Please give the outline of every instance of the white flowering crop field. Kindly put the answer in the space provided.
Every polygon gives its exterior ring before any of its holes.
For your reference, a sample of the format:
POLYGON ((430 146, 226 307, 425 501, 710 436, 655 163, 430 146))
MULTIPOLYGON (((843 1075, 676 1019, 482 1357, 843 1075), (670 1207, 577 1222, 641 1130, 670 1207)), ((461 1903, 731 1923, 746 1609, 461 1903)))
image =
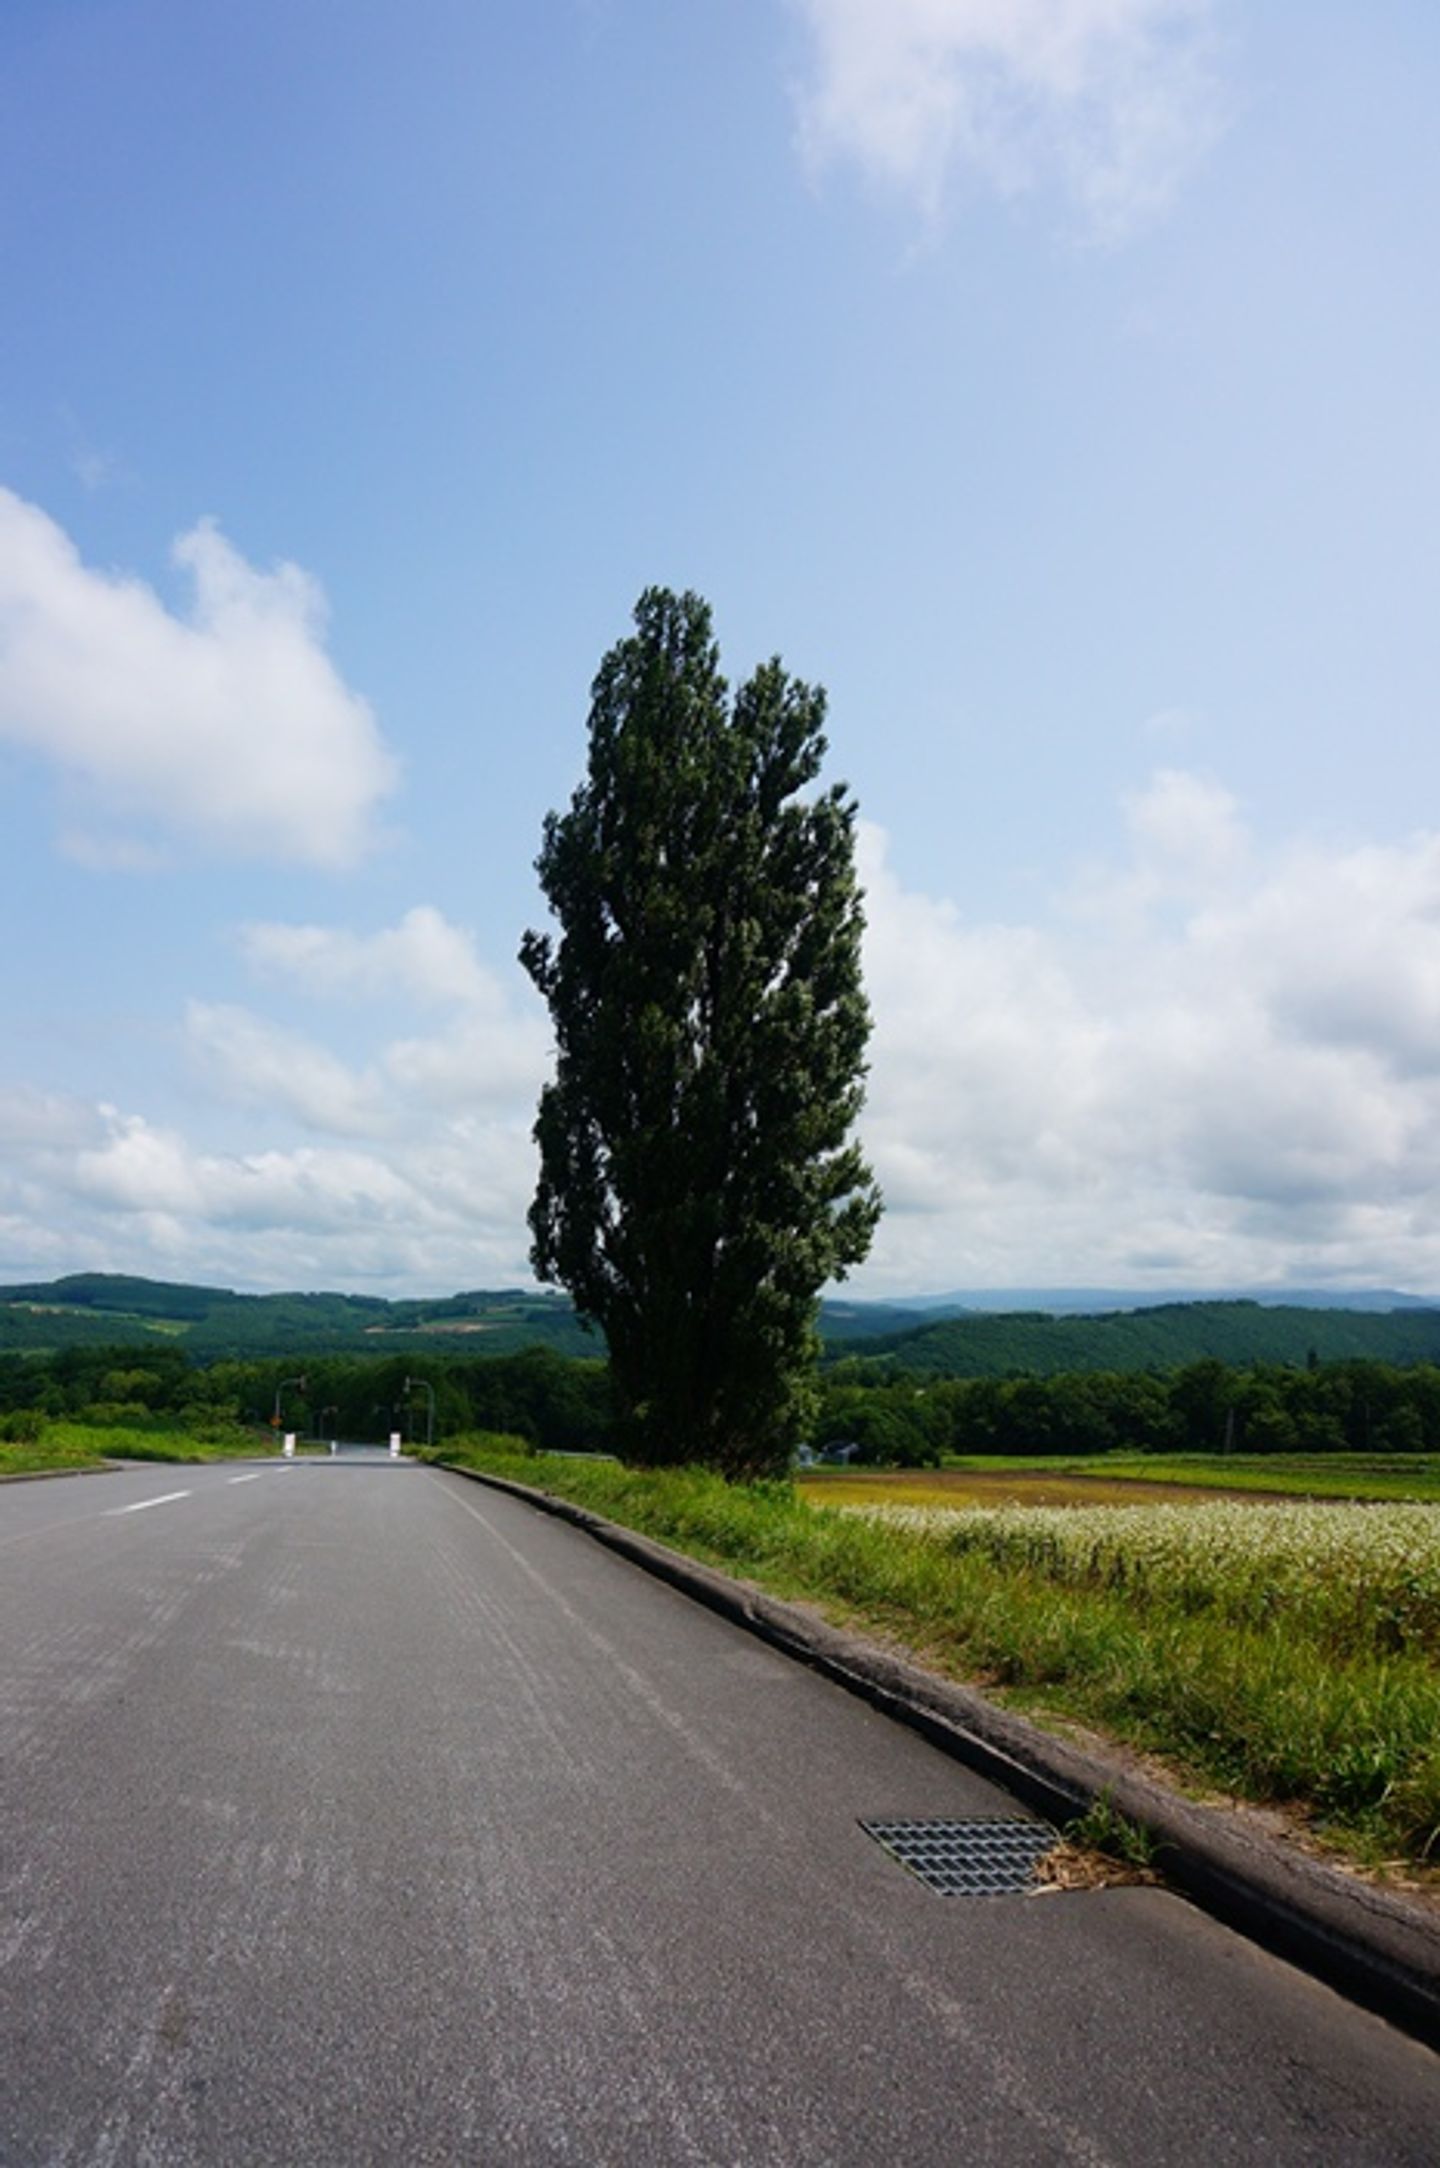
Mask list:
POLYGON ((1061 1507, 938 1508, 885 1505, 838 1508, 904 1531, 957 1557, 976 1556, 998 1567, 1029 1572, 1056 1585, 1124 1593, 1142 1610, 1206 1611, 1247 1627, 1281 1626, 1338 1650, 1423 1653, 1440 1659, 1440 1506, 1421 1504, 1268 1503, 1262 1508, 1229 1500, 1212 1504, 1061 1507))

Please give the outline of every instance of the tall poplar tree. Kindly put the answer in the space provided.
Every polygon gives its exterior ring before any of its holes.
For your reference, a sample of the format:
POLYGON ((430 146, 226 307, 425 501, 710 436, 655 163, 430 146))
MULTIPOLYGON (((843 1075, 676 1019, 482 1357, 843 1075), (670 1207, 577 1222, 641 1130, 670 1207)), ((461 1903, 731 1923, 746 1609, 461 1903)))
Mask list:
POLYGON ((530 1218, 533 1266, 542 1280, 561 1283, 608 1340, 624 1456, 643 1464, 702 1462, 737 1477, 783 1470, 811 1415, 819 1288, 866 1255, 881 1200, 850 1130, 860 1109, 869 1018, 861 977, 862 906, 854 871, 854 803, 840 785, 804 798, 825 757, 823 690, 800 683, 772 659, 732 695, 721 674, 708 606, 696 595, 649 589, 635 607, 635 631, 605 655, 591 693, 588 770, 566 813, 548 815, 537 868, 559 935, 526 934, 519 958, 550 1006, 557 1060, 534 1126, 541 1168, 530 1218))

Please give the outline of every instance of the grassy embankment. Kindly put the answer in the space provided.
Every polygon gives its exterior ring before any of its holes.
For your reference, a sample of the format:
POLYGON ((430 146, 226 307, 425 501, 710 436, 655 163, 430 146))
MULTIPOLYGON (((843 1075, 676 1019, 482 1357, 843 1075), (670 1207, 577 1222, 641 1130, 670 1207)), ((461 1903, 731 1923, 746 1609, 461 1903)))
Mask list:
POLYGON ((819 1601, 832 1616, 902 1641, 933 1667, 972 1681, 1042 1717, 1082 1720, 1164 1760, 1190 1785, 1286 1807, 1361 1860, 1440 1868, 1440 1515, 1427 1505, 1194 1504, 1107 1508, 838 1511, 807 1502, 788 1485, 731 1487, 698 1471, 640 1474, 611 1463, 526 1455, 513 1440, 451 1441, 444 1455, 566 1497, 787 1596, 819 1601))
POLYGON ((162 1462, 197 1463, 260 1455, 272 1450, 267 1437, 241 1431, 227 1432, 223 1437, 203 1438, 183 1429, 136 1429, 56 1421, 46 1426, 37 1440, 0 1444, 0 1477, 102 1467, 110 1460, 140 1460, 162 1462))

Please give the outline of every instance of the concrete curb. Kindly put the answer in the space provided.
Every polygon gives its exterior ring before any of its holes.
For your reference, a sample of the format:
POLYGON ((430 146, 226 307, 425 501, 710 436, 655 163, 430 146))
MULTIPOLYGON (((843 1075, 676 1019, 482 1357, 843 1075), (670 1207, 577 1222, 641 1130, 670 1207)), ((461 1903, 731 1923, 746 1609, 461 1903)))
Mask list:
POLYGON ((1312 1857, 1274 1836, 1254 1810, 1195 1805, 1122 1763, 1079 1749, 962 1687, 782 1601, 568 1501, 476 1470, 440 1463, 448 1472, 496 1489, 577 1526, 601 1543, 903 1722, 1010 1791, 1038 1814, 1063 1825, 1084 1813, 1101 1795, 1154 1840, 1165 1879, 1215 1917, 1432 2045, 1440 2048, 1440 1915, 1312 1857))
POLYGON ((0 1473, 0 1483, 15 1483, 41 1481, 79 1476, 98 1475, 116 1472, 116 1464, 108 1462, 71 1467, 42 1470, 12 1471, 0 1473))

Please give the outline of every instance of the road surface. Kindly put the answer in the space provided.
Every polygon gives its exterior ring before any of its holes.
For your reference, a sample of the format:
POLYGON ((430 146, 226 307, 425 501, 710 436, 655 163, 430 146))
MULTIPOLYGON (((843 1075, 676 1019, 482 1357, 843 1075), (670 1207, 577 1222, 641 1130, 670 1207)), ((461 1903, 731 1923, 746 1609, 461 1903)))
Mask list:
POLYGON ((1434 2167, 1440 2155, 1440 2059, 1164 1893, 1139 1889, 1044 1896, 938 1897, 860 1829, 861 1820, 1017 1814, 1014 1803, 921 1740, 553 1519, 460 1479, 405 1464, 356 1465, 337 1462, 172 1468, 0 1487, 0 2162, 13 2164, 224 2164, 737 2164, 1164 2168, 1167 2163, 1434 2167))

